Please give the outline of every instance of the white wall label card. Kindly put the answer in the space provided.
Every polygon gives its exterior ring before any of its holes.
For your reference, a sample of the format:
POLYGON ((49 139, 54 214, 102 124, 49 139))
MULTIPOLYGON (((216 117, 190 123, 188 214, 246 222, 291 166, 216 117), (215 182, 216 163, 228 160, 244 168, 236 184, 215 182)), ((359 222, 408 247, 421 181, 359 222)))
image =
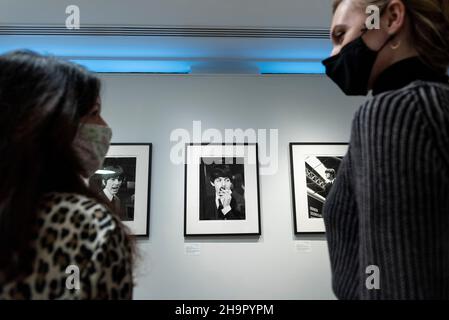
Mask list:
POLYGON ((185 255, 189 255, 193 256, 194 255, 200 255, 201 251, 200 246, 200 244, 185 244, 185 255))
POLYGON ((312 249, 311 241, 306 241, 302 240, 304 241, 296 241, 295 245, 296 249, 297 252, 304 253, 309 253, 313 250, 312 249))

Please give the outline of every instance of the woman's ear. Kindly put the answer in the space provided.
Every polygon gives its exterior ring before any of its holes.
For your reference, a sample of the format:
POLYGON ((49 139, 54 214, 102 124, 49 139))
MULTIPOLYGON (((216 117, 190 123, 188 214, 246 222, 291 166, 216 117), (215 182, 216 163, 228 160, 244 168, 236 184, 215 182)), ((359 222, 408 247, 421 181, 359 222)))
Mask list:
POLYGON ((406 8, 402 0, 391 0, 386 9, 385 13, 386 25, 386 29, 389 35, 397 34, 403 26, 405 22, 406 12, 406 8))

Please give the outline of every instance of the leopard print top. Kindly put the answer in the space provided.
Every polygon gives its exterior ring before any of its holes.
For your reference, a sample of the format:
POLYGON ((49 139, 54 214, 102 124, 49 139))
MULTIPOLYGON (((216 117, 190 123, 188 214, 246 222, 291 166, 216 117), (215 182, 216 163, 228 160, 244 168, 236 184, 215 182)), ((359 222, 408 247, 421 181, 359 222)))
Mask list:
POLYGON ((0 283, 0 299, 131 299, 133 287, 132 270, 131 264, 132 254, 131 246, 117 217, 113 215, 102 205, 91 199, 81 195, 60 193, 53 193, 45 196, 39 209, 38 216, 39 233, 35 243, 36 256, 33 268, 33 272, 21 280, 4 283, 0 283))

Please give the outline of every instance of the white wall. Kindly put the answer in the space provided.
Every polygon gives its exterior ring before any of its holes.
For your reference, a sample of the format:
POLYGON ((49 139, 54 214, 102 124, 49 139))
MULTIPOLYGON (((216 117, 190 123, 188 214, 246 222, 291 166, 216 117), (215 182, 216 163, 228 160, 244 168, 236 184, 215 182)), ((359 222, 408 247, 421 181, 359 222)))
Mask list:
POLYGON ((294 236, 293 228, 288 142, 344 142, 348 140, 353 113, 362 100, 345 98, 330 81, 322 76, 250 76, 212 75, 208 76, 112 75, 100 75, 104 81, 103 104, 103 114, 114 130, 113 142, 153 142, 153 156, 150 225, 150 237, 146 240, 139 240, 138 245, 142 256, 138 273, 135 299, 332 299, 330 268, 326 243, 323 236, 294 236), (252 128, 279 129, 279 169, 276 175, 259 177, 262 227, 262 237, 229 237, 194 239, 185 239, 183 235, 184 201, 184 165, 172 165, 169 158, 171 146, 170 132, 178 127, 191 131, 193 120, 201 120, 203 129, 216 128, 222 131, 226 128, 252 128), (188 256, 183 253, 185 243, 200 243, 201 252, 200 256, 188 256), (297 252, 295 242, 305 239, 312 241, 312 251, 308 253, 297 252))
POLYGON ((237 0, 129 0, 31 0, 1 0, 0 5, 0 21, 3 25, 14 24, 57 24, 64 25, 67 16, 64 11, 68 5, 77 5, 80 9, 81 24, 111 25, 193 26, 254 27, 300 28, 311 27, 320 27, 328 28, 331 17, 331 2, 327 0, 237 0))

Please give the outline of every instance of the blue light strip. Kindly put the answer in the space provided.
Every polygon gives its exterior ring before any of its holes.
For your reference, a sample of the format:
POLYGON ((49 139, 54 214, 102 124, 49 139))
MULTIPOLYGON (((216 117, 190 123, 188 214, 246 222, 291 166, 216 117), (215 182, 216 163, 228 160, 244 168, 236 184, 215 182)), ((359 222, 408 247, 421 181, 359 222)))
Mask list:
POLYGON ((190 72, 190 63, 183 61, 165 61, 143 60, 89 60, 85 59, 81 60, 75 59, 71 61, 84 66, 91 71, 101 73, 181 73, 185 74, 190 72))
MULTIPOLYGON (((191 62, 185 61, 163 61, 141 60, 89 60, 85 59, 81 60, 76 59, 71 61, 82 65, 94 72, 105 73, 175 73, 188 74, 191 70, 191 62)), ((314 61, 300 62, 257 62, 255 63, 259 69, 261 74, 325 74, 325 69, 321 62, 314 61)))
MULTIPOLYGON (((187 61, 186 52, 176 51, 173 47, 169 50, 163 46, 144 46, 140 43, 132 43, 124 49, 123 43, 120 39, 81 37, 70 37, 70 46, 68 46, 66 37, 16 36, 0 36, 0 54, 10 51, 25 48, 44 54, 49 54, 68 59, 84 66, 93 72, 106 73, 152 73, 189 74, 194 64, 210 63, 209 56, 205 55, 203 60, 187 61), (151 60, 150 56, 158 56, 157 60, 151 60)), ((309 50, 305 49, 300 52, 293 51, 288 56, 289 61, 281 61, 288 58, 284 55, 277 61, 272 59, 267 55, 267 62, 261 59, 252 61, 250 57, 247 61, 240 62, 249 66, 256 66, 261 74, 325 74, 325 69, 319 60, 327 56, 326 50, 309 50)), ((192 57, 197 57, 198 52, 188 55, 192 57)), ((132 41, 127 38, 122 41, 132 41)))
POLYGON ((306 62, 258 62, 256 63, 259 68, 261 74, 324 74, 325 70, 324 66, 318 61, 308 61, 306 62))

